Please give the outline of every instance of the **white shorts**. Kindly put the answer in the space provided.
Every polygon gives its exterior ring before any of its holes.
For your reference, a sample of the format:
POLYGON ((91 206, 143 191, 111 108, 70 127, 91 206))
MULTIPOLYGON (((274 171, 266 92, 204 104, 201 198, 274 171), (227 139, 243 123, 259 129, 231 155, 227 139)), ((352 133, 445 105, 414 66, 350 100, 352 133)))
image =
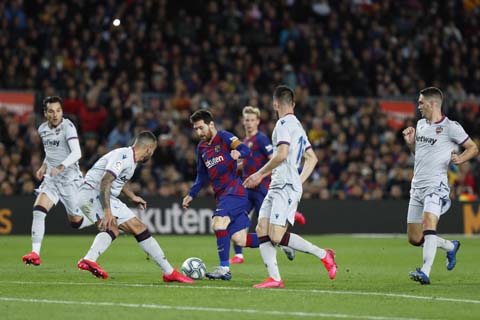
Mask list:
POLYGON ((270 219, 270 223, 275 225, 286 226, 287 220, 293 227, 294 223, 295 212, 297 211, 298 204, 301 198, 301 192, 296 191, 288 184, 281 188, 269 189, 267 194, 261 206, 259 214, 259 218, 265 218, 270 219))
POLYGON ((437 187, 433 188, 429 187, 430 188, 412 188, 410 191, 410 198, 407 217, 407 223, 422 223, 422 217, 424 212, 428 212, 433 214, 440 218, 440 216, 447 212, 451 205, 451 201, 449 197, 449 189, 444 187, 437 187))
MULTIPOLYGON (((95 222, 102 219, 104 216, 103 211, 100 200, 100 196, 98 191, 85 184, 80 187, 79 194, 79 201, 80 207, 84 215, 88 219, 92 222, 95 222)), ((137 216, 121 201, 115 197, 110 197, 110 205, 113 216, 117 218, 117 225, 120 225, 129 220, 137 216)))
POLYGON ((78 204, 78 196, 79 188, 83 183, 83 179, 75 179, 70 183, 66 184, 59 181, 58 180, 48 176, 45 176, 43 181, 39 187, 35 190, 38 194, 42 193, 46 194, 49 199, 56 205, 60 199, 66 209, 68 215, 82 215, 80 208, 78 204))

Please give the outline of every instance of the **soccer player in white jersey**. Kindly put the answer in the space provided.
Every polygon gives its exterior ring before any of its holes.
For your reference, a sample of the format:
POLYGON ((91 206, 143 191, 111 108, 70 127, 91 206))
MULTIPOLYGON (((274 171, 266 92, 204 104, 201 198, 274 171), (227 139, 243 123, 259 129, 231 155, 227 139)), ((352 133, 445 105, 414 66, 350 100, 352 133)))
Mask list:
POLYGON ((472 141, 459 123, 449 119, 442 114, 442 108, 443 94, 439 88, 430 87, 420 91, 418 102, 418 108, 423 118, 417 122, 416 128, 410 127, 403 130, 404 139, 407 145, 415 156, 414 173, 411 185, 410 196, 407 218, 407 230, 409 242, 415 246, 423 246, 423 266, 410 273, 410 278, 423 284, 430 284, 430 272, 436 253, 437 247, 441 248, 446 251, 447 261, 447 270, 452 270, 456 264, 456 255, 461 243, 455 240, 450 241, 437 236, 436 231, 439 219, 450 207, 449 190, 447 174, 448 168, 450 162, 458 165, 472 159, 478 152, 477 145, 472 141), (461 145, 465 150, 460 154, 456 153, 457 145, 461 145))
POLYGON ((79 201, 82 211, 89 219, 97 221, 97 225, 101 231, 96 237, 89 251, 77 264, 78 268, 89 271, 97 277, 107 279, 108 275, 96 262, 100 255, 105 252, 112 242, 119 235, 119 229, 134 236, 142 249, 159 265, 163 272, 163 282, 170 282, 176 281, 186 283, 193 283, 193 280, 181 274, 173 268, 167 260, 163 251, 156 240, 152 236, 146 227, 124 203, 117 198, 122 193, 141 208, 146 209, 146 201, 133 193, 128 187, 127 183, 133 175, 138 162, 147 162, 153 154, 157 145, 157 138, 149 131, 143 131, 136 136, 134 144, 130 147, 120 148, 114 150, 101 157, 86 174, 84 183, 80 188, 79 201))
POLYGON ((259 170, 247 178, 243 184, 248 188, 252 188, 258 185, 263 178, 271 174, 271 182, 265 199, 260 209, 258 224, 256 230, 259 238, 261 255, 270 277, 253 288, 284 288, 284 283, 280 276, 276 256, 276 245, 287 246, 295 250, 311 254, 320 259, 328 272, 330 279, 335 278, 337 268, 334 258, 333 250, 320 248, 296 234, 287 232, 288 224, 294 225, 294 216, 303 191, 302 185, 308 178, 312 172, 318 160, 312 149, 302 125, 293 113, 294 109, 294 93, 288 86, 278 86, 275 91, 273 97, 273 107, 279 117, 272 135, 272 141, 274 148, 273 157, 259 170), (304 158, 303 167, 299 175, 299 169, 304 158))
POLYGON ((36 172, 36 178, 43 181, 37 191, 38 195, 33 206, 32 237, 32 252, 21 257, 24 263, 37 266, 41 264, 40 251, 45 231, 45 219, 47 214, 51 209, 60 200, 66 208, 68 219, 73 227, 78 229, 92 224, 84 218, 77 204, 77 195, 79 186, 84 180, 78 164, 81 154, 77 131, 71 120, 63 118, 62 99, 57 96, 49 96, 43 100, 44 114, 47 120, 39 126, 38 131, 44 146, 45 156, 44 162, 36 172))

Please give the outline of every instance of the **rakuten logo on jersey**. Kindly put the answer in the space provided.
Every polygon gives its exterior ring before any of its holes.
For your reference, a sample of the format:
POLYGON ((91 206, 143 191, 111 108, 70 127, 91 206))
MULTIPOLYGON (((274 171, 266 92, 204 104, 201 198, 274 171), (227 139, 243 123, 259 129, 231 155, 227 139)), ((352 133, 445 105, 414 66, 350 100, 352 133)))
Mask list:
POLYGON ((209 169, 213 167, 219 163, 223 162, 224 161, 224 157, 221 155, 210 159, 206 161, 205 162, 206 167, 209 169))

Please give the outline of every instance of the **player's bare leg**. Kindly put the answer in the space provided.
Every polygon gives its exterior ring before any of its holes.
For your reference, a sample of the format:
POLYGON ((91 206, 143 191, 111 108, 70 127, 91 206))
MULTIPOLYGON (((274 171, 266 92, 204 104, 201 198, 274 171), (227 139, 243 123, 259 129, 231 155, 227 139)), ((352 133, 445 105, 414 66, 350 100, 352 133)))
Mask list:
MULTIPOLYGON (((239 245, 236 244, 233 238, 235 237, 233 236, 232 235, 232 240, 235 254, 234 255, 233 257, 229 259, 229 261, 230 265, 235 264, 241 264, 245 262, 245 260, 243 254, 243 246, 239 245)), ((244 233, 248 233, 248 228, 246 228, 244 233)))

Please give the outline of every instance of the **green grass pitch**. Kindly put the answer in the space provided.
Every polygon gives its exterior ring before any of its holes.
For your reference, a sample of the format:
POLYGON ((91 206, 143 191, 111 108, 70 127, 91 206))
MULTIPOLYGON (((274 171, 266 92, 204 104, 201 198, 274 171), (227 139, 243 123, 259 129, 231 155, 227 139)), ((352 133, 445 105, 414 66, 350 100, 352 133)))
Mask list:
MULTIPOLYGON (((339 268, 336 280, 330 281, 322 264, 312 256, 298 253, 293 262, 288 261, 280 249, 277 256, 282 276, 285 282, 285 289, 253 289, 252 285, 266 278, 266 272, 257 249, 245 249, 246 264, 231 266, 233 279, 229 281, 201 280, 192 285, 163 284, 160 270, 153 261, 149 261, 132 236, 122 235, 98 261, 111 277, 106 280, 95 279, 90 273, 76 269, 76 262, 86 253, 94 236, 56 236, 46 235, 42 250, 43 264, 39 267, 22 265, 21 256, 30 250, 30 236, 0 236, 0 319, 195 319, 376 319, 480 319, 480 247, 478 238, 459 238, 462 243, 456 268, 450 272, 445 269, 445 252, 438 250, 429 286, 423 286, 408 279, 408 272, 421 264, 421 248, 409 246, 404 237, 309 236, 305 237, 320 246, 334 248, 339 268)), ((167 236, 155 235, 170 261, 177 269, 187 257, 196 256, 202 258, 210 271, 217 263, 215 236, 167 236)))

